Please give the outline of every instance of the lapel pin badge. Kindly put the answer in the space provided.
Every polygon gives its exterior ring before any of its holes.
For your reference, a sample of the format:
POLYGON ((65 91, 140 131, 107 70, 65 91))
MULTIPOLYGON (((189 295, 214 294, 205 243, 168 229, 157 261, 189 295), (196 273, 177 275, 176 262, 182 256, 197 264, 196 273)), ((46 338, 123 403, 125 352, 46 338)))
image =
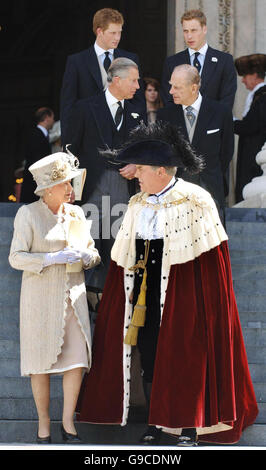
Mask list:
POLYGON ((139 114, 137 113, 131 113, 131 116, 135 119, 139 117, 139 114))
POLYGON ((212 62, 218 62, 218 59, 216 57, 212 57, 211 61, 212 59, 212 62))

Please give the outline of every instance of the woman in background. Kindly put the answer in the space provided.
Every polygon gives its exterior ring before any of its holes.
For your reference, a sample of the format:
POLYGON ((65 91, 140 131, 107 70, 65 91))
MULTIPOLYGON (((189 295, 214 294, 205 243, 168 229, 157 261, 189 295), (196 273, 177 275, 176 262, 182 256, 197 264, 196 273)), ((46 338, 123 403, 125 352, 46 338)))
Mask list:
POLYGON ((156 122, 156 118, 157 110, 163 106, 162 100, 161 99, 159 89, 160 91, 160 86, 159 81, 153 78, 147 77, 144 79, 145 93, 147 112, 148 123, 156 122))

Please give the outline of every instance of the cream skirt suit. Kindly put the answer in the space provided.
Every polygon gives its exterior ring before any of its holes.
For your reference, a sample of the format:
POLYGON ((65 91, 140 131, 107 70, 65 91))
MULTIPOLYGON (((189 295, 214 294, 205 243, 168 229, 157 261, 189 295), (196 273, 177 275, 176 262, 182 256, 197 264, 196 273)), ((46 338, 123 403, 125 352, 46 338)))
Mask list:
MULTIPOLYGON (((90 325, 83 269, 79 272, 67 273, 65 264, 59 264, 43 267, 46 252, 54 252, 65 249, 67 242, 69 222, 74 219, 85 220, 83 210, 78 206, 70 204, 64 204, 62 214, 55 216, 41 198, 36 202, 20 207, 15 218, 13 239, 11 245, 9 260, 12 267, 23 271, 20 302, 20 338, 21 360, 21 375, 26 376, 43 373, 60 373, 71 368, 80 367, 90 368, 91 362, 91 340, 90 325)), ((90 263, 83 268, 89 269, 100 262, 100 257, 89 234, 87 250, 91 255, 90 263)))

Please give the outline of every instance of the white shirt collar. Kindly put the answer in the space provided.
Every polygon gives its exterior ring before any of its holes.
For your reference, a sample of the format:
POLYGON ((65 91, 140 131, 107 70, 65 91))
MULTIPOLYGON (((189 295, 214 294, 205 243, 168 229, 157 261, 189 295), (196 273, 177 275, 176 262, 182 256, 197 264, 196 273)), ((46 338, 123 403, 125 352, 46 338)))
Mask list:
MULTIPOLYGON (((199 112, 202 100, 202 96, 200 92, 199 91, 198 97, 195 101, 195 102, 190 105, 197 113, 199 112)), ((187 105, 182 105, 183 110, 185 110, 187 107, 187 105)))
POLYGON ((194 52, 199 52, 201 54, 205 56, 208 48, 208 44, 206 43, 197 51, 190 48, 188 48, 188 49, 190 56, 194 54, 196 53, 194 52))
MULTIPOLYGON (((102 49, 97 43, 96 41, 94 45, 94 46, 97 57, 98 56, 105 54, 106 50, 102 49)), ((108 49, 108 53, 109 52, 112 54, 114 54, 114 49, 108 49)))
POLYGON ((257 84, 250 93, 252 95, 254 95, 257 90, 263 86, 265 86, 265 82, 261 82, 257 84))
POLYGON ((111 108, 119 101, 120 101, 123 107, 124 107, 124 100, 119 100, 112 95, 108 87, 105 92, 105 95, 108 106, 111 108))
POLYGON ((159 202, 158 199, 161 195, 163 196, 166 190, 172 186, 175 182, 176 180, 174 176, 172 178, 166 186, 159 192, 152 195, 148 196, 147 200, 150 202, 159 202))
POLYGON ((44 127, 38 124, 37 127, 42 131, 45 136, 46 137, 47 137, 49 133, 48 134, 48 130, 44 127))
POLYGON ((242 115, 242 117, 245 117, 249 110, 252 102, 253 100, 254 95, 257 90, 266 84, 265 82, 260 82, 252 89, 254 90, 250 90, 246 97, 246 99, 243 112, 242 115))
POLYGON ((158 196, 159 197, 161 193, 166 191, 171 186, 175 183, 175 177, 173 176, 171 180, 169 182, 160 192, 156 193, 155 192, 156 196, 158 196))

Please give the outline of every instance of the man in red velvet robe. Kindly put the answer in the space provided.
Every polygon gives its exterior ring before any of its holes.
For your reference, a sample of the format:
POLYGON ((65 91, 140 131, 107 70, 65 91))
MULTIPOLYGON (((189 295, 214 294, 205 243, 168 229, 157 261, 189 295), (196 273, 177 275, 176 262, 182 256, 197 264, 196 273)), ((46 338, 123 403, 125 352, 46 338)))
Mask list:
POLYGON ((208 192, 196 185, 175 178, 176 167, 182 166, 191 171, 199 171, 203 163, 171 125, 158 123, 150 126, 141 126, 132 132, 131 139, 116 155, 116 160, 136 164, 141 192, 131 198, 111 253, 112 259, 101 302, 94 335, 92 369, 86 377, 79 402, 79 420, 84 422, 126 425, 130 401, 130 383, 131 349, 136 343, 140 353, 144 388, 149 408, 148 428, 140 440, 144 444, 158 444, 162 431, 177 435, 177 445, 196 445, 198 441, 225 443, 237 443, 244 429, 255 421, 258 410, 250 375, 233 288, 226 233, 220 221, 214 201, 208 192))

